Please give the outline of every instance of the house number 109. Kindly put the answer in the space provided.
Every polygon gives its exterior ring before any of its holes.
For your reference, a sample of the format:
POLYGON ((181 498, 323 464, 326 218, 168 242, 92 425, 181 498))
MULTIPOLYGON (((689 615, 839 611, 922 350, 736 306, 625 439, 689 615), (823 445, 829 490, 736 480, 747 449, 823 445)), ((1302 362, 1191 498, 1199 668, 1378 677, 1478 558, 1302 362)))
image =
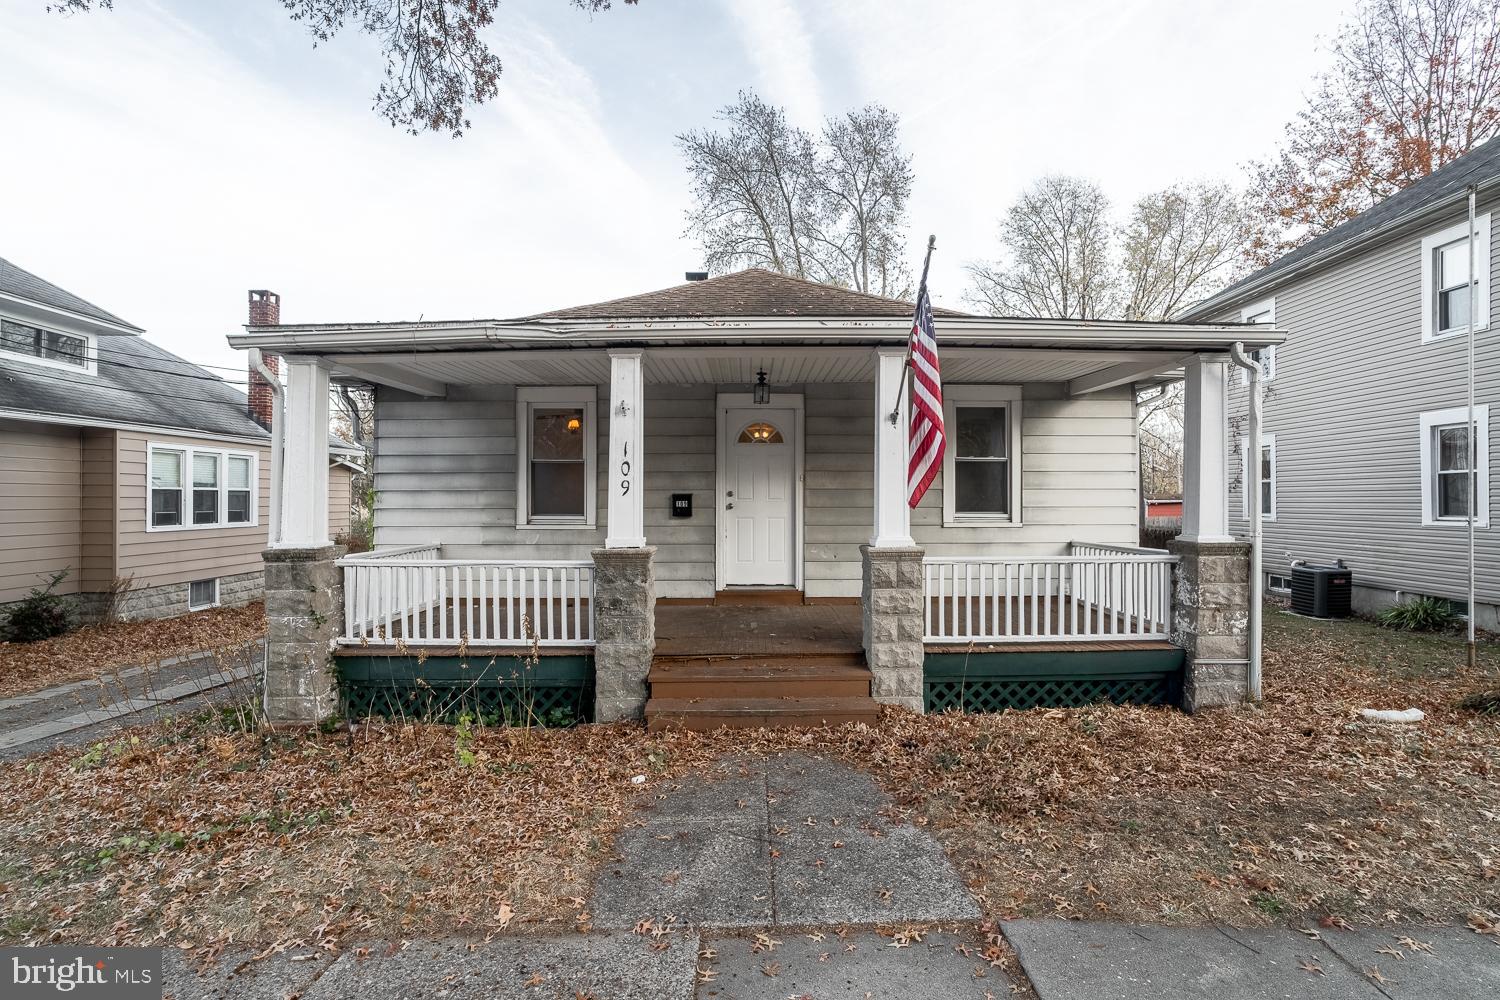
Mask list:
POLYGON ((622 460, 620 463, 620 473, 623 478, 620 483, 621 494, 626 495, 630 492, 631 486, 631 479, 632 465, 629 459, 628 454, 629 444, 623 442, 622 460))

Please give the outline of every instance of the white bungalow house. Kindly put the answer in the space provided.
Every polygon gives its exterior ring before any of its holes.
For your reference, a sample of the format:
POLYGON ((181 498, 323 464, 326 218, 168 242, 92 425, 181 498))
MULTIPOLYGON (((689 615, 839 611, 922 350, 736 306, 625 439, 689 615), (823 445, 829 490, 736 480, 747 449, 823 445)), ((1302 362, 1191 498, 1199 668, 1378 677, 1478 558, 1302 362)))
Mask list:
POLYGON ((650 293, 511 320, 250 325, 230 342, 280 353, 290 369, 281 546, 266 552, 271 630, 266 702, 275 718, 312 719, 336 710, 442 712, 462 702, 496 714, 526 710, 605 720, 646 715, 651 725, 748 725, 872 719, 880 702, 925 710, 1125 700, 1215 705, 1247 697, 1248 552, 1227 531, 1225 389, 1233 344, 1254 350, 1283 339, 1266 326, 1003 319, 937 312, 949 444, 942 472, 918 508, 907 508, 904 352, 912 305, 751 269, 650 293), (317 448, 332 380, 375 386, 375 551, 334 561, 322 515, 327 469, 317 448), (1171 551, 1141 549, 1136 387, 1186 377, 1188 431, 1183 534, 1171 551))

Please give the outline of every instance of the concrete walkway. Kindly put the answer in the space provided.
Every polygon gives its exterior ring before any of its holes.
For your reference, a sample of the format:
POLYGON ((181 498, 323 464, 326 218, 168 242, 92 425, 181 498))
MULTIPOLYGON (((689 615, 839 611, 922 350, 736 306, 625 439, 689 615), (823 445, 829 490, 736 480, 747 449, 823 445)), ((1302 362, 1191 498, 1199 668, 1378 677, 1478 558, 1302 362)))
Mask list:
POLYGON ((81 744, 96 740, 111 729, 148 723, 167 715, 198 708, 247 693, 252 676, 259 670, 263 644, 258 642, 249 649, 228 656, 207 650, 165 659, 155 664, 120 668, 98 678, 76 681, 0 700, 0 759, 14 758, 64 744, 81 744))
MULTIPOLYGON (((211 970, 194 970, 175 952, 167 957, 167 993, 180 999, 222 997, 389 1000, 425 998, 558 998, 562 1000, 794 1000, 1012 997, 1012 984, 978 929, 980 911, 931 835, 900 820, 870 777, 833 761, 791 754, 774 760, 725 760, 707 778, 661 788, 654 804, 617 840, 616 857, 599 873, 588 906, 596 931, 549 937, 509 936, 486 942, 371 943, 332 957, 304 947, 250 962, 251 952, 227 953, 211 970)), ((1383 928, 1378 931, 1183 929, 1053 921, 1014 921, 1001 926, 1041 1000, 1187 1000, 1390 1000, 1500 997, 1500 942, 1463 928, 1383 928)))

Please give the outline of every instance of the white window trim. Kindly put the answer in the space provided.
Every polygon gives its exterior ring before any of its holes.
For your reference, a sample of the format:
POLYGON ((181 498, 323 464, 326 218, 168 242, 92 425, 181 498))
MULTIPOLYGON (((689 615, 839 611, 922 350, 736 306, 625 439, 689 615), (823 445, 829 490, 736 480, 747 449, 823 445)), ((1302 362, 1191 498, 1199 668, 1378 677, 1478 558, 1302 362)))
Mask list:
MULTIPOLYGON (((1436 272, 1436 251, 1441 247, 1465 238, 1467 234, 1467 220, 1423 238, 1421 245, 1421 331, 1423 343, 1442 341, 1469 333, 1467 326, 1441 333, 1437 332, 1436 272)), ((1491 214, 1476 215, 1475 224, 1477 291, 1476 316, 1472 318, 1476 332, 1488 329, 1490 316, 1491 228, 1491 214)))
POLYGON ((41 357, 31 354, 0 348, 0 358, 14 359, 31 365, 91 376, 96 375, 98 358, 97 339, 95 335, 74 330, 68 330, 30 320, 0 315, 0 319, 37 329, 83 340, 85 344, 84 354, 85 364, 81 366, 50 358, 41 357))
POLYGON ((194 611, 204 610, 220 606, 220 581, 218 577, 205 580, 188 581, 188 611, 194 611), (196 605, 192 603, 192 589, 193 583, 211 582, 213 586, 213 597, 209 603, 196 605))
MULTIPOLYGON (((1468 518, 1439 518, 1435 516, 1435 474, 1437 457, 1434 452, 1434 429, 1443 426, 1465 424, 1468 414, 1467 406, 1420 413, 1420 457, 1421 461, 1422 521, 1423 526, 1467 526, 1468 518)), ((1490 518, 1489 467, 1489 408, 1486 403, 1474 406, 1476 472, 1476 527, 1489 528, 1490 518)))
POLYGON ((171 532, 195 530, 244 529, 259 527, 259 456, 257 452, 207 448, 151 440, 147 446, 145 497, 145 519, 147 532, 171 532), (152 456, 159 451, 175 452, 183 456, 180 491, 183 495, 181 507, 182 524, 157 526, 152 523, 151 478, 152 456), (192 467, 194 454, 211 454, 217 456, 219 464, 218 487, 218 520, 212 523, 192 524, 192 467), (227 520, 228 476, 228 461, 231 457, 249 459, 250 520, 245 522, 231 522, 227 520))
MULTIPOLYGON (((1250 498, 1253 492, 1248 488, 1251 481, 1257 485, 1254 494, 1258 499, 1260 483, 1258 463, 1251 463, 1248 437, 1240 437, 1240 444, 1242 463, 1242 518, 1248 521, 1251 515, 1250 498)), ((1263 432, 1261 436, 1263 449, 1269 449, 1271 460, 1271 508, 1269 512, 1262 511, 1262 520, 1268 522, 1277 521, 1278 497, 1278 459, 1276 445, 1276 434, 1263 432)))
POLYGON ((1270 592, 1278 594, 1290 594, 1291 590, 1291 575, 1288 573, 1273 573, 1266 574, 1266 589, 1270 592), (1283 580, 1285 585, 1279 586, 1273 583, 1274 580, 1283 580))
MULTIPOLYGON (((1262 323, 1255 325, 1266 325, 1274 327, 1276 322, 1276 299, 1272 297, 1248 305, 1240 310, 1240 323, 1249 323, 1251 317, 1268 313, 1269 318, 1262 323)), ((1262 352, 1263 371, 1262 383, 1272 381, 1276 374, 1276 345, 1269 345, 1262 352)), ((1239 368, 1239 385, 1249 386, 1249 371, 1239 368)))
POLYGON ((517 455, 516 482, 516 527, 528 529, 567 529, 572 530, 594 528, 597 522, 597 459, 600 428, 597 413, 597 388, 593 386, 564 386, 560 387, 518 387, 517 392, 516 429, 517 455), (530 517, 530 458, 531 410, 536 407, 570 405, 582 405, 584 412, 585 512, 583 517, 549 517, 534 519, 530 517))
POLYGON ((947 438, 943 461, 943 518, 945 527, 1022 527, 1022 391, 1019 385, 944 385, 943 390, 944 423, 947 438), (1009 514, 1004 516, 988 514, 964 514, 956 511, 955 473, 957 420, 956 411, 960 403, 1005 408, 1009 436, 1007 462, 1009 469, 1009 514))

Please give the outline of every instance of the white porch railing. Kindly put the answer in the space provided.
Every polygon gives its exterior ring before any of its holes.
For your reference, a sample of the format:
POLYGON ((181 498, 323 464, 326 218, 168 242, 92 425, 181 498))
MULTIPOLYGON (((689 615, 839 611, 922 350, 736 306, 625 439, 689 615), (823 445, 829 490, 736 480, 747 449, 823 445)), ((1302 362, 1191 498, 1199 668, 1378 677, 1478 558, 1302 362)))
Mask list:
POLYGON ((1072 543, 1068 556, 1032 558, 925 558, 924 617, 926 642, 986 642, 1105 641, 1121 639, 1167 639, 1170 631, 1172 596, 1172 568, 1178 558, 1162 550, 1123 546, 1072 543))
POLYGON ((438 545, 423 545, 357 554, 338 561, 344 572, 344 629, 339 644, 369 646, 529 645, 533 638, 542 646, 584 646, 593 644, 593 565, 591 561, 443 560, 438 545))

